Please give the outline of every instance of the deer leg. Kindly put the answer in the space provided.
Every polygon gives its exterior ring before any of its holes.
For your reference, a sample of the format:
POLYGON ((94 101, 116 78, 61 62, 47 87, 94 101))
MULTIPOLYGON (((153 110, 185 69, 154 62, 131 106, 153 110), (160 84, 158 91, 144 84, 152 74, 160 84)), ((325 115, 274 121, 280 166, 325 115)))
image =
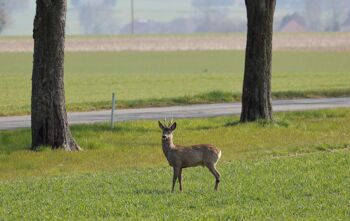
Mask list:
POLYGON ((173 179, 172 192, 174 192, 175 184, 180 170, 181 169, 177 167, 173 167, 173 179))
POLYGON ((209 170, 214 176, 216 178, 215 187, 214 189, 217 190, 218 188, 218 187, 220 180, 220 174, 217 170, 214 165, 209 165, 207 166, 209 170))
POLYGON ((180 191, 182 191, 182 168, 180 168, 178 176, 179 184, 180 191))

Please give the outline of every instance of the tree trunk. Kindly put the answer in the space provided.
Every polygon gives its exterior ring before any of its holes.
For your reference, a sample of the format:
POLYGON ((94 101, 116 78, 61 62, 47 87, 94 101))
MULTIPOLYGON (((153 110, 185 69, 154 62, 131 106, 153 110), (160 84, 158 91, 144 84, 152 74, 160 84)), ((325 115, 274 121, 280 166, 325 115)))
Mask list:
POLYGON ((54 149, 59 148, 63 148, 68 151, 75 151, 80 149, 71 134, 67 120, 67 115, 65 107, 64 80, 64 49, 65 31, 66 9, 66 0, 36 0, 37 5, 33 31, 34 45, 34 55, 32 79, 32 103, 31 107, 32 137, 32 148, 35 149, 41 145, 50 146, 54 149))
POLYGON ((245 63, 244 80, 243 84, 242 103, 241 122, 254 121, 259 119, 272 120, 271 89, 271 72, 272 50, 273 19, 276 1, 277 0, 245 0, 247 10, 248 26, 245 63))

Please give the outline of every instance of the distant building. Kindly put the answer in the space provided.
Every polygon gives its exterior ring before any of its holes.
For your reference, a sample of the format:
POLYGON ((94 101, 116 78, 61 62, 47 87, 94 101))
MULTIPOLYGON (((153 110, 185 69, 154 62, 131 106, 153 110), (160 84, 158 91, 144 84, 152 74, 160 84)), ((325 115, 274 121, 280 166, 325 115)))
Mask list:
MULTIPOLYGON (((198 25, 198 21, 194 19, 190 18, 178 18, 168 22, 157 22, 153 20, 135 20, 134 23, 134 29, 136 34, 162 34, 183 33, 181 34, 188 33, 192 33, 196 32, 196 29, 198 25)), ((131 24, 129 23, 120 29, 120 33, 127 34, 131 33, 131 24)))
MULTIPOLYGON (((242 32, 246 30, 245 23, 241 23, 237 22, 235 23, 228 19, 219 21, 206 20, 201 17, 199 18, 193 17, 187 18, 178 18, 168 22, 159 22, 152 20, 134 20, 134 28, 135 34, 177 34, 200 33, 219 33, 238 32, 242 32)), ((123 34, 127 34, 131 33, 131 24, 129 23, 121 28, 119 32, 123 34)))
POLYGON ((287 32, 291 33, 302 32, 309 32, 311 31, 307 28, 306 23, 303 17, 296 13, 295 13, 291 15, 287 15, 283 18, 279 27, 277 30, 279 32, 287 32))

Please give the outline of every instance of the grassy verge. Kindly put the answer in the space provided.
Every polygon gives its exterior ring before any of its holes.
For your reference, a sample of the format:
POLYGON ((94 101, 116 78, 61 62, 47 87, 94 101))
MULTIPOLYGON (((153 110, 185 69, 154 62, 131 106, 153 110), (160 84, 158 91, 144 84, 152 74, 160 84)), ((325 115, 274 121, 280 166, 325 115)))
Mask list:
MULTIPOLYGON (((241 93, 231 94, 233 93, 216 90, 217 91, 213 91, 192 96, 187 96, 179 97, 154 99, 136 100, 122 100, 118 101, 117 108, 131 108, 154 107, 171 106, 178 105, 201 104, 219 103, 230 102, 237 102, 241 100, 241 93)), ((272 99, 286 99, 309 98, 323 98, 342 97, 346 97, 350 96, 350 88, 348 89, 338 89, 307 91, 288 91, 272 92, 272 99)), ((104 109, 110 109, 111 107, 110 101, 106 101, 104 102, 87 103, 77 104, 68 104, 68 111, 88 111, 104 109)))
MULTIPOLYGON (((160 131, 155 121, 141 121, 137 122, 130 122, 118 123, 115 129, 110 130, 107 124, 72 126, 74 136, 85 151, 78 153, 68 153, 61 151, 54 152, 47 149, 37 152, 28 151, 30 144, 30 130, 10 131, 0 131, 0 179, 12 179, 20 177, 47 176, 86 172, 113 171, 117 169, 155 167, 167 165, 161 150, 160 131)), ((263 158, 273 156, 282 156, 347 148, 350 144, 350 113, 349 109, 314 111, 276 114, 276 123, 267 125, 262 122, 241 125, 232 123, 237 121, 238 117, 225 117, 202 119, 190 119, 178 120, 178 128, 175 134, 175 144, 213 143, 223 150, 223 161, 263 158)))
MULTIPOLYGON (((162 107, 180 105, 204 104, 234 102, 238 102, 242 99, 240 93, 233 94, 229 92, 219 91, 217 90, 206 93, 190 96, 162 98, 131 100, 117 100, 117 109, 139 108, 152 107, 162 107)), ((272 99, 287 99, 310 98, 321 98, 344 97, 350 97, 350 89, 333 89, 335 90, 303 91, 290 91, 272 92, 272 99)), ((76 112, 93 111, 111 109, 111 101, 98 101, 96 102, 90 102, 67 104, 67 110, 70 112, 76 112)), ((25 105, 23 106, 8 106, 0 112, 0 116, 23 115, 30 115, 30 105, 25 105)))
MULTIPOLYGON (((192 104, 235 101, 239 99, 242 87, 243 75, 244 52, 238 51, 189 51, 187 52, 114 52, 67 53, 65 72, 65 86, 68 109, 70 111, 81 111, 105 109, 110 107, 111 92, 117 92, 117 96, 119 108, 127 108, 155 106, 192 104)), ((350 55, 350 52, 275 52, 274 57, 272 86, 274 98, 293 98, 350 96, 350 89, 348 83, 350 79, 350 64, 347 59, 350 55)), ((0 53, 0 111, 0 116, 29 114, 30 108, 31 76, 32 55, 28 53, 0 53)))

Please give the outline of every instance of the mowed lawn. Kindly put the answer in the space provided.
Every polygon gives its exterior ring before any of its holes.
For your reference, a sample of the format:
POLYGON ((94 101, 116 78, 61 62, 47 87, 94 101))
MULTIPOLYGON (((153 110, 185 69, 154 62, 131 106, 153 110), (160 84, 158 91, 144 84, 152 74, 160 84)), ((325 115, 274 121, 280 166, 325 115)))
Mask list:
POLYGON ((161 133, 156 121, 142 121, 118 123, 113 131, 105 124, 73 126, 72 131, 79 144, 84 148, 84 152, 70 153, 62 151, 54 151, 44 148, 38 152, 27 151, 30 145, 30 130, 10 131, 0 131, 0 220, 80 220, 84 219, 93 220, 99 219, 108 220, 236 220, 347 220, 350 214, 349 204, 350 200, 350 109, 329 110, 285 113, 277 113, 275 123, 267 124, 263 122, 244 124, 237 124, 238 117, 221 117, 202 119, 186 119, 177 121, 178 127, 174 135, 175 143, 185 144, 204 143, 214 143, 223 151, 223 155, 217 167, 222 174, 222 180, 219 192, 214 192, 214 177, 204 168, 193 168, 184 170, 184 193, 170 193, 172 169, 168 166, 161 150, 161 133))
MULTIPOLYGON (((130 107, 153 106, 194 103, 225 102, 239 100, 242 87, 244 63, 244 51, 187 51, 185 52, 101 52, 67 53, 66 60, 65 88, 68 107, 69 111, 82 111, 109 108, 112 91, 116 92, 119 107, 130 107)), ((273 77, 272 82, 273 97, 278 98, 341 96, 350 95, 350 72, 349 52, 289 52, 274 52, 273 77)), ((0 115, 28 114, 30 110, 32 53, 0 53, 0 115)))

